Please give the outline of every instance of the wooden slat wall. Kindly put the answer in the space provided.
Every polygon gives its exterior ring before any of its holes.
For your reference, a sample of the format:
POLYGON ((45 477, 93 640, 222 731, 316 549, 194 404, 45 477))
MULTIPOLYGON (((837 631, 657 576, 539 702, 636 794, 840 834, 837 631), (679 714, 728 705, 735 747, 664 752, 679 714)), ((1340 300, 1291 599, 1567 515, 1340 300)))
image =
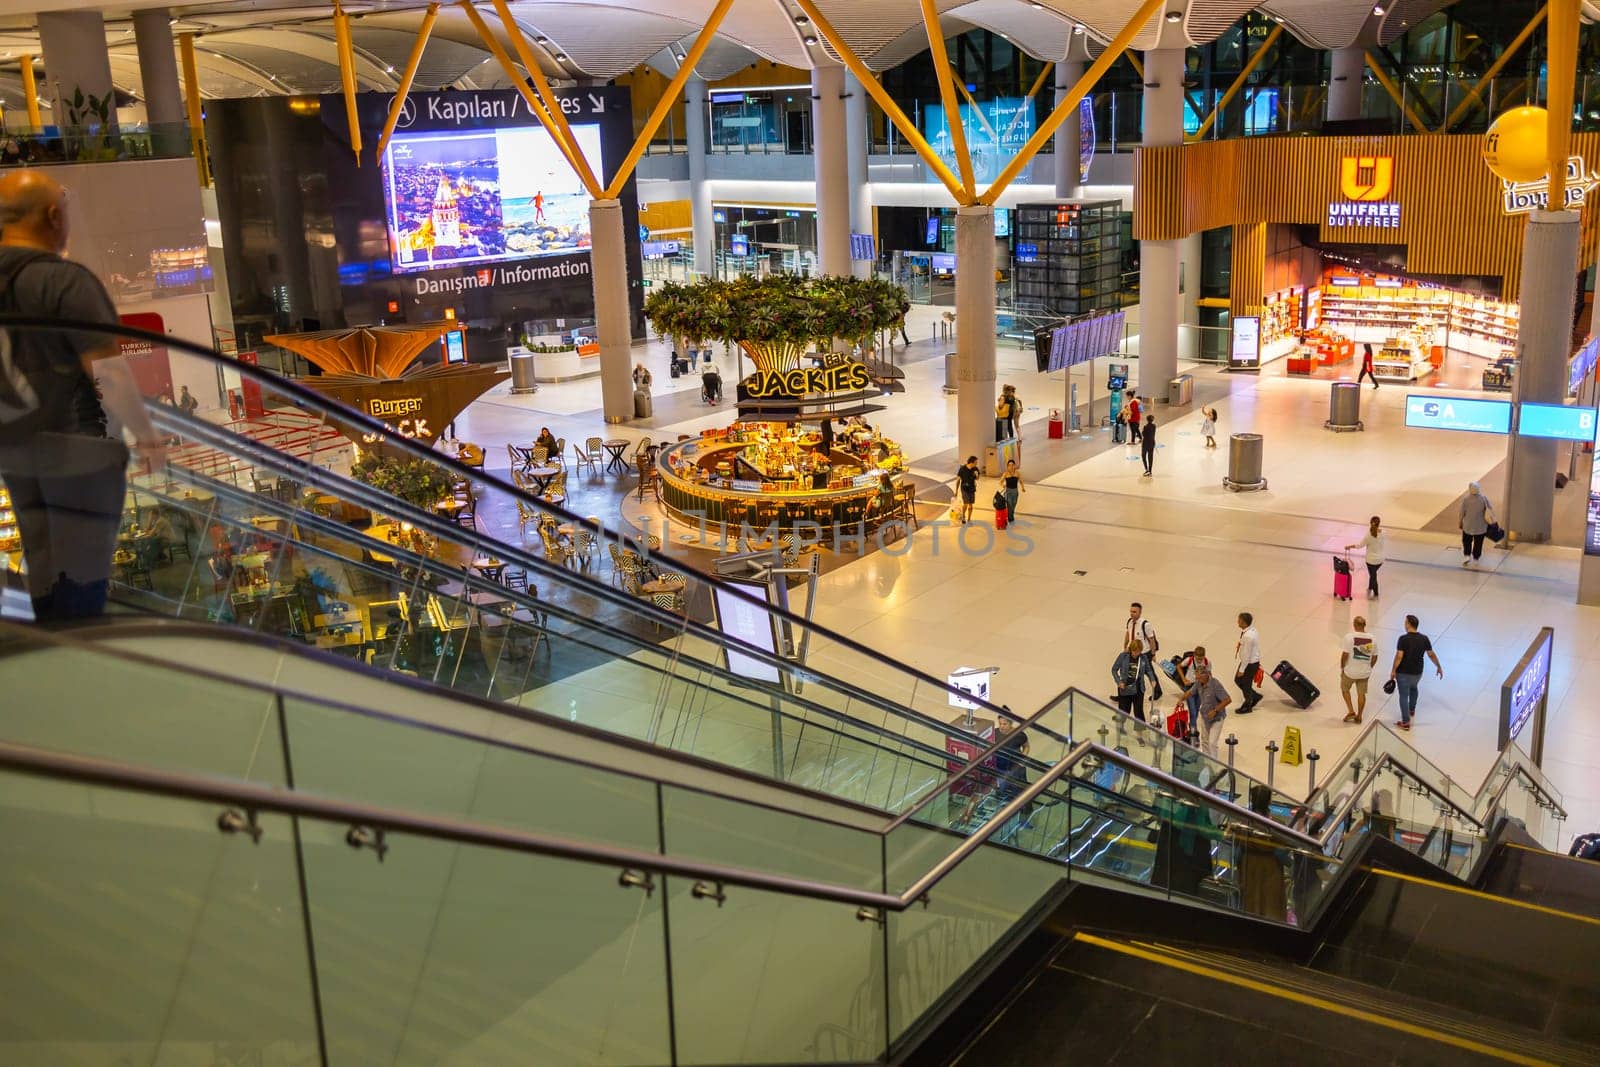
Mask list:
POLYGON ((1268 224, 1264 222, 1234 224, 1232 240, 1231 262, 1230 309, 1232 315, 1258 314, 1264 293, 1263 280, 1265 268, 1268 224))
MULTIPOLYGON (((1517 299, 1525 217, 1503 214, 1501 184, 1482 163, 1480 134, 1345 138, 1327 137, 1248 138, 1139 150, 1136 166, 1134 237, 1164 241, 1220 226, 1274 222, 1318 225, 1323 241, 1406 245, 1408 270, 1416 273, 1500 277, 1503 299, 1517 299), (1391 198, 1402 204, 1400 228, 1345 227, 1329 230, 1323 225, 1328 204, 1339 201, 1339 160, 1350 155, 1390 156, 1395 159, 1395 188, 1391 198)), ((1591 265, 1600 251, 1600 195, 1591 195, 1583 210, 1582 264, 1591 265)), ((1600 133, 1574 134, 1572 153, 1583 157, 1590 172, 1600 170, 1600 133)), ((1245 305, 1259 302, 1260 290, 1240 290, 1248 276, 1260 280, 1261 269, 1241 271, 1241 244, 1235 232, 1233 292, 1245 292, 1245 305)))

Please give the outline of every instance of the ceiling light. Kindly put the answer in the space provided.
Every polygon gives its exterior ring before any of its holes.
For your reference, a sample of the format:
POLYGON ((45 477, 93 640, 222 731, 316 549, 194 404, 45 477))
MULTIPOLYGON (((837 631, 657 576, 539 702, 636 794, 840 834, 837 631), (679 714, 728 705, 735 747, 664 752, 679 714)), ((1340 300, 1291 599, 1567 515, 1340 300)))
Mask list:
POLYGON ((1282 16, 1274 15, 1273 18, 1274 21, 1279 24, 1283 24, 1285 20, 1282 16))
POLYGON ((1032 0, 1030 6, 1035 9, 1043 9, 1044 5, 1036 0, 1032 0))
POLYGON ((396 69, 391 66, 385 66, 386 73, 393 75, 396 69))
POLYGON ((1073 32, 1076 35, 1085 33, 1085 28, 1083 24, 1079 23, 1074 25, 1073 32))
POLYGON ((814 46, 818 44, 818 38, 814 35, 809 35, 804 38, 805 45, 814 46))
POLYGON ((676 58, 680 61, 686 60, 686 53, 679 49, 676 53, 676 58))
POLYGON ((544 45, 549 43, 549 37, 542 35, 540 35, 535 38, 536 43, 544 45))
POLYGON ((1168 23, 1177 23, 1182 20, 1182 16, 1181 12, 1173 11, 1167 13, 1165 17, 1168 23))
POLYGON ((1385 9, 1380 5, 1375 5, 1372 10, 1374 15, 1380 17, 1385 14, 1385 9))
POLYGON ((805 25, 810 21, 808 16, 804 14, 794 16, 795 23, 799 25, 805 25))
POLYGON ((554 57, 557 62, 561 62, 563 63, 568 61, 568 56, 563 53, 557 53, 554 57))

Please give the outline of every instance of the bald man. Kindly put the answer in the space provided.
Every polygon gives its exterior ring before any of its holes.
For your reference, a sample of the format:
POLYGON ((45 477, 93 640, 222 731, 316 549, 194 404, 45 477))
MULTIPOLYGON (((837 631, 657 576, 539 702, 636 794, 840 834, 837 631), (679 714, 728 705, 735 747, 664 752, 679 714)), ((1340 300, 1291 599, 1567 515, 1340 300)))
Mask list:
MULTIPOLYGON (((94 331, 17 327, 0 332, 0 478, 8 490, 19 527, 35 619, 42 622, 102 614, 123 507, 129 449, 107 435, 107 409, 135 438, 137 450, 157 468, 162 463, 160 439, 152 426, 129 367, 110 335, 94 331)), ((0 176, 0 313, 54 319, 79 325, 118 324, 118 315, 105 289, 88 269, 63 258, 69 235, 69 193, 41 170, 15 170, 0 176)))

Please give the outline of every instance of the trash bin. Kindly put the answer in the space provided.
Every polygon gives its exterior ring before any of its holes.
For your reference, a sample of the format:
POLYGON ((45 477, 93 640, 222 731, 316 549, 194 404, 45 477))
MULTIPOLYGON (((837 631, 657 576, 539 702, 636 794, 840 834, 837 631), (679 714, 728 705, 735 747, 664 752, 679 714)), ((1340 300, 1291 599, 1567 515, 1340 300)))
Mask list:
POLYGON ((652 396, 646 388, 640 386, 634 390, 634 418, 649 418, 653 416, 653 403, 652 396))
POLYGON ((508 354, 511 377, 511 387, 510 392, 514 395, 523 395, 538 392, 538 387, 535 376, 535 353, 525 350, 513 351, 508 354))
POLYGON ((1230 436, 1228 475, 1222 480, 1225 487, 1235 491, 1248 491, 1265 489, 1268 484, 1262 475, 1263 463, 1263 435, 1252 433, 1236 433, 1230 436))
POLYGON ((1064 437, 1065 424, 1061 411, 1057 409, 1050 409, 1047 426, 1047 435, 1049 439, 1060 439, 1064 437))
POLYGON ((982 469, 985 477, 998 477, 1000 472, 999 459, 999 449, 997 445, 985 446, 982 469))
POLYGON ((958 392, 958 357, 956 353, 952 352, 945 355, 945 378, 943 390, 946 394, 954 394, 958 392))
POLYGON ((1187 405, 1192 403, 1194 377, 1190 374, 1180 374, 1170 380, 1168 398, 1169 405, 1187 405))
POLYGON ((1364 429, 1360 416, 1360 398, 1361 388, 1359 383, 1346 380, 1331 382, 1329 416, 1324 424, 1325 428, 1338 432, 1359 431, 1364 429))

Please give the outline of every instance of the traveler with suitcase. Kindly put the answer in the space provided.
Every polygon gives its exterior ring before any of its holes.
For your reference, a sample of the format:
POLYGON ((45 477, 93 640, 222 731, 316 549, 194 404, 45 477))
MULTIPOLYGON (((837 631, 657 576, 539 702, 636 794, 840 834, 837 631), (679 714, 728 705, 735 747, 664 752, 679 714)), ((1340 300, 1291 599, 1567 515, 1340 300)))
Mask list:
MULTIPOLYGON (((1345 546, 1346 552, 1358 547, 1363 548, 1368 576, 1368 599, 1375 599, 1380 594, 1377 579, 1378 572, 1386 558, 1386 536, 1381 530, 1381 518, 1375 515, 1370 518, 1368 531, 1360 541, 1345 546)), ((1343 599, 1350 599, 1347 593, 1343 599)))
POLYGON ((1372 635, 1366 632, 1366 619, 1357 615, 1352 621, 1352 632, 1345 635, 1341 661, 1340 689, 1347 709, 1343 722, 1360 724, 1363 720, 1368 684, 1375 660, 1376 645, 1372 635), (1353 687, 1357 692, 1356 704, 1352 706, 1351 691, 1353 687))
POLYGON ((1213 759, 1218 758, 1217 740, 1221 735, 1227 707, 1231 702, 1231 698, 1224 686, 1212 676, 1209 664, 1197 667, 1195 683, 1180 696, 1177 710, 1184 710, 1192 702, 1198 706, 1198 716, 1201 733, 1201 750, 1213 759))
POLYGON ((1153 626, 1148 619, 1143 617, 1142 603, 1134 602, 1130 604, 1129 617, 1125 626, 1124 645, 1136 640, 1141 644, 1143 651, 1139 664, 1141 677, 1149 677, 1152 699, 1161 700, 1162 690, 1160 682, 1153 665, 1154 656, 1159 650, 1159 641, 1153 626))
POLYGON ((1236 619, 1240 634, 1236 649, 1236 666, 1235 683, 1240 690, 1242 702, 1237 713, 1241 715, 1250 714, 1263 697, 1254 687, 1259 680, 1261 654, 1258 635, 1253 623, 1253 615, 1248 612, 1241 612, 1236 619))

